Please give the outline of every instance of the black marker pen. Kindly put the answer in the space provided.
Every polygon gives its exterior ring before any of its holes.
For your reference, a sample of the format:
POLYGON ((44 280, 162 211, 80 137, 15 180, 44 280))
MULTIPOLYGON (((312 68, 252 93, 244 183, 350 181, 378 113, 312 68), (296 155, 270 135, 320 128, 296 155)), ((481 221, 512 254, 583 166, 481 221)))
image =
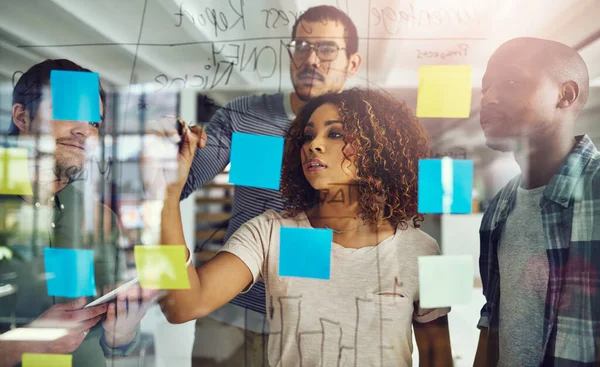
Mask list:
POLYGON ((180 140, 178 144, 180 149, 182 147, 184 140, 184 135, 187 133, 188 127, 184 121, 180 118, 177 118, 176 123, 176 127, 180 140))

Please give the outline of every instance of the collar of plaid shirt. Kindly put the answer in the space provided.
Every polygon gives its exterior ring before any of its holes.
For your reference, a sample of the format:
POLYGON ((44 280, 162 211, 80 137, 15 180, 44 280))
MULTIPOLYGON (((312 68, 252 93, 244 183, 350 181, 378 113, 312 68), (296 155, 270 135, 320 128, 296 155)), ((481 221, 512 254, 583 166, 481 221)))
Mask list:
MULTIPOLYGON (((576 136, 577 142, 564 165, 548 184, 540 201, 544 235, 546 241, 549 272, 544 322, 543 358, 538 364, 546 366, 578 366, 595 365, 600 358, 600 161, 600 155, 589 136, 576 136)), ((500 277, 497 254, 501 235, 507 218, 514 206, 517 191, 522 179, 519 174, 507 184, 493 199, 483 218, 480 230, 480 270, 486 303, 482 309, 478 328, 488 328, 490 335, 497 333, 500 291, 500 277)), ((497 361, 498 351, 498 341, 496 337, 490 337, 488 356, 493 356, 491 361, 497 361)))

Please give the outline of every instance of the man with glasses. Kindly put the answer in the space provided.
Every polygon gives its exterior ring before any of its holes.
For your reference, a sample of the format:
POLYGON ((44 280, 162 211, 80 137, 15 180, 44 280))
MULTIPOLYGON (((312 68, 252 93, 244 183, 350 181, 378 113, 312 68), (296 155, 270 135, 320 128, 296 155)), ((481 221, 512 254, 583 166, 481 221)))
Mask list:
MULTIPOLYGON (((205 148, 196 151, 187 183, 182 194, 183 199, 212 179, 229 164, 231 139, 234 132, 276 136, 284 135, 291 121, 308 100, 329 92, 342 92, 347 79, 357 73, 362 59, 358 52, 358 38, 356 28, 351 19, 343 12, 333 6, 318 6, 309 9, 298 18, 292 29, 292 40, 288 47, 291 59, 290 70, 294 92, 242 97, 231 101, 217 111, 206 128, 208 140, 205 148)), ((223 366, 243 365, 248 366, 267 366, 267 334, 266 309, 271 301, 265 299, 264 283, 259 282, 253 288, 213 314, 212 318, 239 328, 240 334, 245 328, 245 344, 231 358, 222 362, 223 366)), ((237 186, 235 190, 232 214, 226 234, 226 240, 245 222, 269 209, 283 210, 283 203, 279 191, 237 186)), ((213 321, 203 320, 207 324, 213 321)))

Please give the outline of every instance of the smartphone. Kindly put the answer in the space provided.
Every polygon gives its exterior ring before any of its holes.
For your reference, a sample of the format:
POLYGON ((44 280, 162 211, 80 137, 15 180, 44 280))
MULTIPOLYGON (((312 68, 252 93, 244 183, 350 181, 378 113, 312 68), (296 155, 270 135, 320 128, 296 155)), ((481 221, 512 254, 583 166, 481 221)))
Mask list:
POLYGON ((122 285, 110 292, 100 297, 86 305, 83 309, 90 307, 96 306, 110 301, 116 298, 118 294, 124 292, 129 288, 139 283, 139 278, 135 276, 135 278, 128 282, 122 285))

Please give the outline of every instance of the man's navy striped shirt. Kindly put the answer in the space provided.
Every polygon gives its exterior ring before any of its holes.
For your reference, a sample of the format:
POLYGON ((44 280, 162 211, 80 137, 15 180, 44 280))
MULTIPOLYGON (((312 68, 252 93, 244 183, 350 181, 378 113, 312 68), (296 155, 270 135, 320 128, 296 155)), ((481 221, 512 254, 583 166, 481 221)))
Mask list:
MULTIPOLYGON (((206 148, 196 150, 188 179, 182 193, 181 199, 186 198, 194 191, 210 181, 229 164, 232 133, 237 132, 262 135, 283 136, 294 117, 291 107, 289 94, 265 94, 258 96, 246 96, 234 99, 218 110, 207 125, 205 130, 208 136, 206 148)), ((225 239, 226 240, 244 223, 270 209, 279 211, 283 209, 283 201, 279 191, 240 186, 235 186, 234 191, 234 200, 232 213, 225 239)), ((246 293, 237 296, 231 303, 266 315, 264 282, 258 282, 246 293)), ((257 145, 256 149, 269 149, 257 145)))

